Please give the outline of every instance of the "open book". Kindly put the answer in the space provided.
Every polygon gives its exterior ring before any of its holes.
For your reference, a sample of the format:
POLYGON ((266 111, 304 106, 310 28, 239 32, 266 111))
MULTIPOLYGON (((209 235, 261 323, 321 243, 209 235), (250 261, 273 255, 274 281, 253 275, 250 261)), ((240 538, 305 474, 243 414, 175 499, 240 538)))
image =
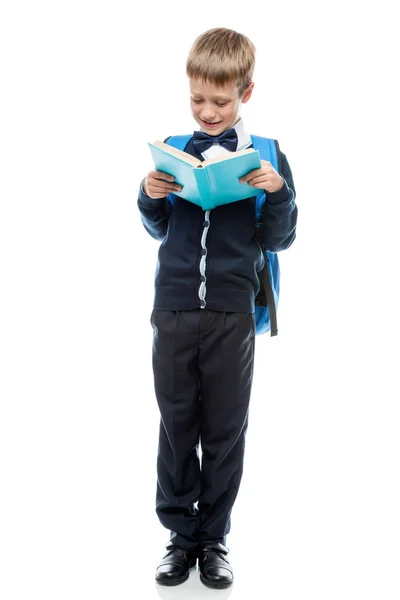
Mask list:
POLYGON ((184 188, 177 195, 198 205, 204 210, 212 209, 218 206, 254 196, 260 193, 259 189, 253 187, 246 183, 240 184, 238 179, 251 171, 261 167, 259 151, 251 148, 219 156, 202 162, 189 154, 160 141, 149 144, 156 170, 167 173, 175 177, 175 182, 184 188))

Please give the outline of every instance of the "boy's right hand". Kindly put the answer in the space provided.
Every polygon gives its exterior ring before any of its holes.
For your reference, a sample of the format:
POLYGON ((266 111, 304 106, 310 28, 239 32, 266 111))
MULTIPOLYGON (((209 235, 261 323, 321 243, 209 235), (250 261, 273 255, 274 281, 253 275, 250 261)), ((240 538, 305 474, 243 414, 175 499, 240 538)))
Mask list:
POLYGON ((175 193, 181 191, 183 187, 178 184, 174 183, 175 177, 160 171, 153 170, 149 173, 144 182, 144 190, 147 195, 152 198, 163 198, 171 193, 175 193))

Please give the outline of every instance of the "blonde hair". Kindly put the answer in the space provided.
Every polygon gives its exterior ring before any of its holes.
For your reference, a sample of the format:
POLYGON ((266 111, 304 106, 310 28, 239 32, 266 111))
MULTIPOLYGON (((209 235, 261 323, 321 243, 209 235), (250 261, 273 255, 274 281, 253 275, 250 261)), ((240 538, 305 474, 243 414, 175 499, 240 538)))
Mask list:
POLYGON ((190 51, 186 64, 186 73, 189 78, 198 79, 222 86, 228 83, 236 83, 241 97, 252 81, 255 64, 255 47, 247 37, 235 31, 224 28, 214 28, 200 35, 195 41, 190 51))

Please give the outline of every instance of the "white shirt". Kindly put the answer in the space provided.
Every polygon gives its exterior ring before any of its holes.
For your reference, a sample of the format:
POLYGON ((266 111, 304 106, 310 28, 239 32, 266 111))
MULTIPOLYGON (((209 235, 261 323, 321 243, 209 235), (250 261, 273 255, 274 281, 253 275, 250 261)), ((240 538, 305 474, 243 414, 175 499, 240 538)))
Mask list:
MULTIPOLYGON (((238 122, 232 127, 235 129, 238 137, 238 143, 236 151, 242 150, 252 145, 251 136, 244 130, 244 126, 242 118, 239 118, 238 122)), ((210 148, 203 152, 202 155, 206 160, 223 154, 230 153, 228 149, 218 144, 213 144, 210 148)))

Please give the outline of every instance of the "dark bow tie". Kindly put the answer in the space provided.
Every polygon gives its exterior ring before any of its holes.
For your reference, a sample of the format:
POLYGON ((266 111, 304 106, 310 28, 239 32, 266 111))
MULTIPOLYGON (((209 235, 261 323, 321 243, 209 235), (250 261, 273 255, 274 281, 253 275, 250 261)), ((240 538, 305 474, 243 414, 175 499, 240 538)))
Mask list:
POLYGON ((204 152, 214 144, 218 144, 222 146, 228 150, 233 152, 237 150, 238 137, 235 129, 231 128, 218 136, 211 136, 201 131, 195 131, 193 137, 193 146, 196 151, 200 154, 204 152))

